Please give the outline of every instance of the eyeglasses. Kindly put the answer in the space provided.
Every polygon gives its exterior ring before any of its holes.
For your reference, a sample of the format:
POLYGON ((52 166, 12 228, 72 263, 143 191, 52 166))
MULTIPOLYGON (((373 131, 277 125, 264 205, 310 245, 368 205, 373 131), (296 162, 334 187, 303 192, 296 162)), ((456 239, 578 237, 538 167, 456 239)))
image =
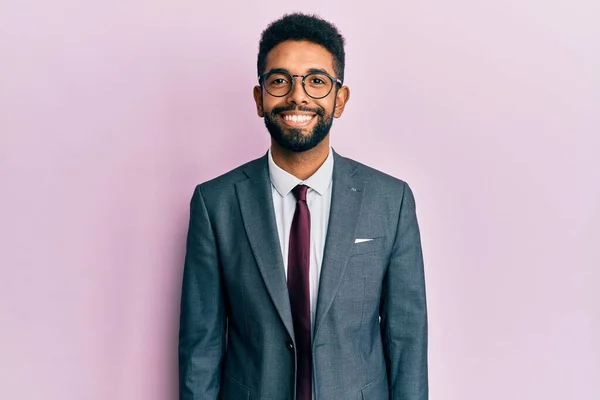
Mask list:
POLYGON ((282 97, 288 95, 291 91, 295 82, 295 78, 302 78, 302 86, 306 94, 313 99, 321 99, 328 96, 336 83, 342 84, 341 80, 323 72, 313 72, 306 75, 293 75, 285 71, 280 70, 276 70, 265 73, 259 76, 259 84, 271 95, 275 97, 282 97))

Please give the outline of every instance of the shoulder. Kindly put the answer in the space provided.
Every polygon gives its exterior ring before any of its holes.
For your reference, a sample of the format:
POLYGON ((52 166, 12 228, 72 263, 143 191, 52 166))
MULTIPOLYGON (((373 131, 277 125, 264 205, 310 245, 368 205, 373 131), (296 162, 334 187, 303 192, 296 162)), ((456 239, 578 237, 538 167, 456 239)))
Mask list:
POLYGON ((200 191, 203 197, 207 197, 221 196, 235 192, 235 186, 237 183, 248 179, 249 173, 253 173, 267 167, 266 155, 263 156, 245 163, 233 169, 197 185, 195 191, 200 191))
POLYGON ((399 193, 397 192, 403 193, 409 186, 407 182, 402 179, 380 170, 353 159, 336 154, 336 161, 347 165, 349 169, 355 177, 364 181, 370 190, 374 190, 386 192, 399 193))
POLYGON ((377 210, 377 214, 392 216, 395 221, 397 215, 398 217, 403 209, 409 211, 415 209, 415 200, 413 191, 410 185, 405 180, 367 165, 355 160, 345 157, 339 156, 341 163, 346 164, 346 168, 352 171, 353 176, 364 183, 365 193, 363 204, 363 209, 377 210))

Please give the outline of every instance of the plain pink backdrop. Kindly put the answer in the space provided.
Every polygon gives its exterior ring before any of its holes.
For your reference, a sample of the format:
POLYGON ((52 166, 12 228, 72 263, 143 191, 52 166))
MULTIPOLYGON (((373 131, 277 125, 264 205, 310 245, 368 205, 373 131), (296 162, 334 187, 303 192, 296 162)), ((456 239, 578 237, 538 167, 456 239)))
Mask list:
POLYGON ((7 1, 0 2, 0 399, 164 400, 177 397, 177 337, 180 288, 190 199, 195 185, 265 153, 270 139, 255 111, 251 91, 256 81, 256 52, 260 33, 270 21, 289 11, 317 12, 337 24, 347 39, 346 81, 353 93, 344 116, 333 124, 332 143, 337 151, 408 181, 415 193, 425 256, 430 322, 430 399, 449 400, 600 399, 600 127, 600 4, 597 0, 417 1, 254 2, 142 1, 7 1))

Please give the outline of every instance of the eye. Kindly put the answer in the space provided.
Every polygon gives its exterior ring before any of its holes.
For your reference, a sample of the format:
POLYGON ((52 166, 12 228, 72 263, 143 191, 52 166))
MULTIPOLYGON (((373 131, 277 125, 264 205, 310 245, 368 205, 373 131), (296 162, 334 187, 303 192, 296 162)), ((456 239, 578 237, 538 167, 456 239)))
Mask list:
POLYGON ((317 85, 321 85, 325 84, 325 82, 322 78, 318 77, 314 77, 312 78, 311 79, 311 84, 317 85))
POLYGON ((289 86, 289 76, 288 78, 285 74, 275 73, 267 77, 266 82, 268 86, 273 88, 284 87, 289 86))

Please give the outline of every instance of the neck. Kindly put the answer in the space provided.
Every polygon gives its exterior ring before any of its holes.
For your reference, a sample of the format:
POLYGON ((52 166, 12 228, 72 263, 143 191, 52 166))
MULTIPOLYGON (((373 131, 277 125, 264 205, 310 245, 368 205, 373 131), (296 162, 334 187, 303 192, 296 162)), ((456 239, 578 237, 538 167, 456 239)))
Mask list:
POLYGON ((326 137, 323 141, 313 148, 303 152, 292 152, 282 147, 272 139, 271 144, 271 152, 274 163, 287 172, 301 180, 305 180, 314 174, 325 161, 329 154, 329 137, 326 137))

